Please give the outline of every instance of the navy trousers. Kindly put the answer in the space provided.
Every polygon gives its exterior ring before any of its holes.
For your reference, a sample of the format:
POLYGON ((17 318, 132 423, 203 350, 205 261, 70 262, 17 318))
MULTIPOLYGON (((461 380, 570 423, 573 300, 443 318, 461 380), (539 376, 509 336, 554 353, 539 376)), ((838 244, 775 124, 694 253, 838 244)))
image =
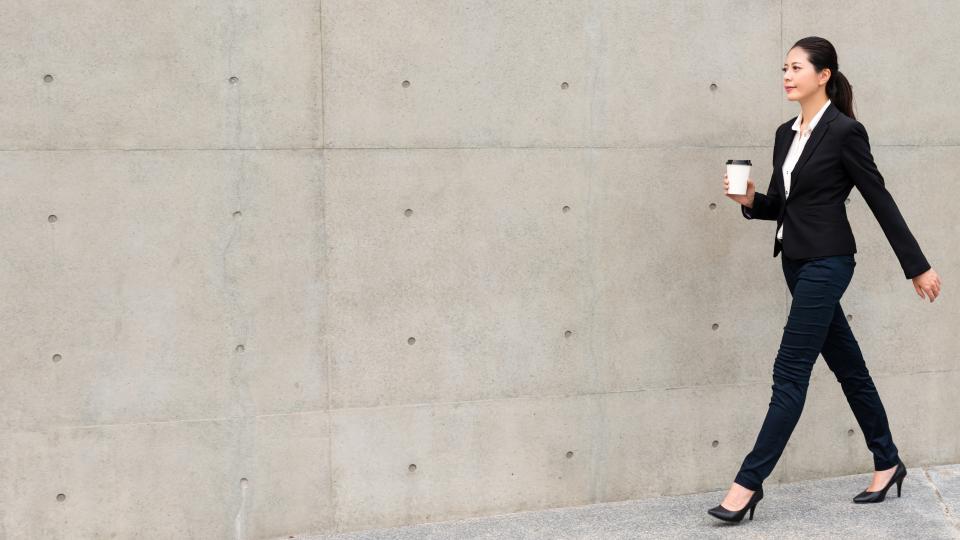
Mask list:
POLYGON ((884 408, 839 301, 851 280, 856 263, 853 255, 844 255, 791 260, 781 253, 783 271, 793 299, 782 339, 773 368, 772 395, 767 412, 753 449, 745 458, 735 478, 735 482, 755 492, 777 463, 791 434, 800 418, 813 365, 821 353, 839 383, 865 438, 866 445, 873 455, 875 470, 885 470, 899 464, 898 450, 893 441, 884 408))

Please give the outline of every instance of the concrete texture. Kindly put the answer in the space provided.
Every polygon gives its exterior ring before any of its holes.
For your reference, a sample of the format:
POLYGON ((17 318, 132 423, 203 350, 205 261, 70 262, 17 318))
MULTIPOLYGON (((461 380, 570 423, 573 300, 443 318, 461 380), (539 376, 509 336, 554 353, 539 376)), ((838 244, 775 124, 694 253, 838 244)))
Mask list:
MULTIPOLYGON (((771 369, 791 301, 777 260, 769 256, 773 223, 748 222, 722 191, 723 162, 730 157, 753 159, 759 190, 768 185, 774 129, 799 111, 782 95, 780 66, 792 42, 811 33, 833 40, 888 188, 946 289, 933 305, 918 299, 868 207, 854 190, 848 209, 859 247, 857 271, 843 301, 885 405, 902 458, 910 467, 960 462, 956 397, 960 375, 949 286, 960 245, 956 210, 960 112, 951 96, 959 3, 795 1, 487 2, 384 0, 77 1, 5 0, 0 25, 0 326, 9 338, 0 365, 0 538, 257 538, 338 532, 638 499, 726 489, 753 442, 769 401, 771 369)), ((868 472, 873 461, 833 375, 820 361, 814 371, 805 412, 768 485, 868 472)))
POLYGON ((871 474, 847 476, 764 487, 764 498, 758 503, 751 522, 748 513, 739 524, 723 522, 707 514, 706 510, 722 501, 725 491, 651 498, 641 500, 525 512, 420 525, 327 535, 290 535, 276 539, 319 540, 545 539, 591 539, 602 540, 647 538, 668 539, 734 538, 763 539, 916 538, 928 540, 960 539, 960 464, 929 467, 909 467, 898 499, 895 485, 889 490, 885 502, 870 504, 855 504, 850 499, 870 484, 871 474))

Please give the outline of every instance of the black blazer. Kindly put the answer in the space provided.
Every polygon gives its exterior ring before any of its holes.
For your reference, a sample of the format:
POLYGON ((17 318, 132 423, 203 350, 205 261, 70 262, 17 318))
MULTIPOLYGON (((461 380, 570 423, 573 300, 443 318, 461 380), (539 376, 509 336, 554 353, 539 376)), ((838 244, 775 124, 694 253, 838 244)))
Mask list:
POLYGON ((812 131, 791 174, 791 195, 785 199, 782 167, 796 132, 791 128, 796 117, 779 126, 776 133, 773 155, 773 174, 766 194, 755 192, 752 208, 741 205, 742 215, 748 219, 776 220, 777 226, 774 232, 774 258, 782 251, 788 258, 799 259, 857 253, 856 243, 846 214, 845 200, 855 185, 858 189, 882 228, 908 280, 931 268, 890 193, 885 189, 884 180, 872 158, 867 132, 862 123, 845 115, 831 102, 812 131), (782 242, 775 237, 782 223, 786 223, 782 242))

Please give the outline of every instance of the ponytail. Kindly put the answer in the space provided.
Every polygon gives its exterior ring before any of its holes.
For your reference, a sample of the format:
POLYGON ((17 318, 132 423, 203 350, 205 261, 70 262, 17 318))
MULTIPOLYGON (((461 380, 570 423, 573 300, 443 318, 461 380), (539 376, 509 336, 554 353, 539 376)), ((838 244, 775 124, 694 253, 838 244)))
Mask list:
POLYGON ((853 99, 852 88, 847 79, 839 70, 834 70, 828 82, 826 91, 828 96, 831 101, 839 110, 852 119, 856 119, 853 109, 852 103, 853 99))

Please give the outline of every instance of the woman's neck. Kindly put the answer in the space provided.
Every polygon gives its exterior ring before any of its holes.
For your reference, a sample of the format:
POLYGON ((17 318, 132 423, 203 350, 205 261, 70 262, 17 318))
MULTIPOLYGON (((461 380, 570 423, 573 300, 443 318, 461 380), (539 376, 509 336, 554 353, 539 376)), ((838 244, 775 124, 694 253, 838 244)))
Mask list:
POLYGON ((829 99, 825 94, 819 94, 812 97, 806 101, 801 103, 801 129, 806 129, 812 119, 829 99))

